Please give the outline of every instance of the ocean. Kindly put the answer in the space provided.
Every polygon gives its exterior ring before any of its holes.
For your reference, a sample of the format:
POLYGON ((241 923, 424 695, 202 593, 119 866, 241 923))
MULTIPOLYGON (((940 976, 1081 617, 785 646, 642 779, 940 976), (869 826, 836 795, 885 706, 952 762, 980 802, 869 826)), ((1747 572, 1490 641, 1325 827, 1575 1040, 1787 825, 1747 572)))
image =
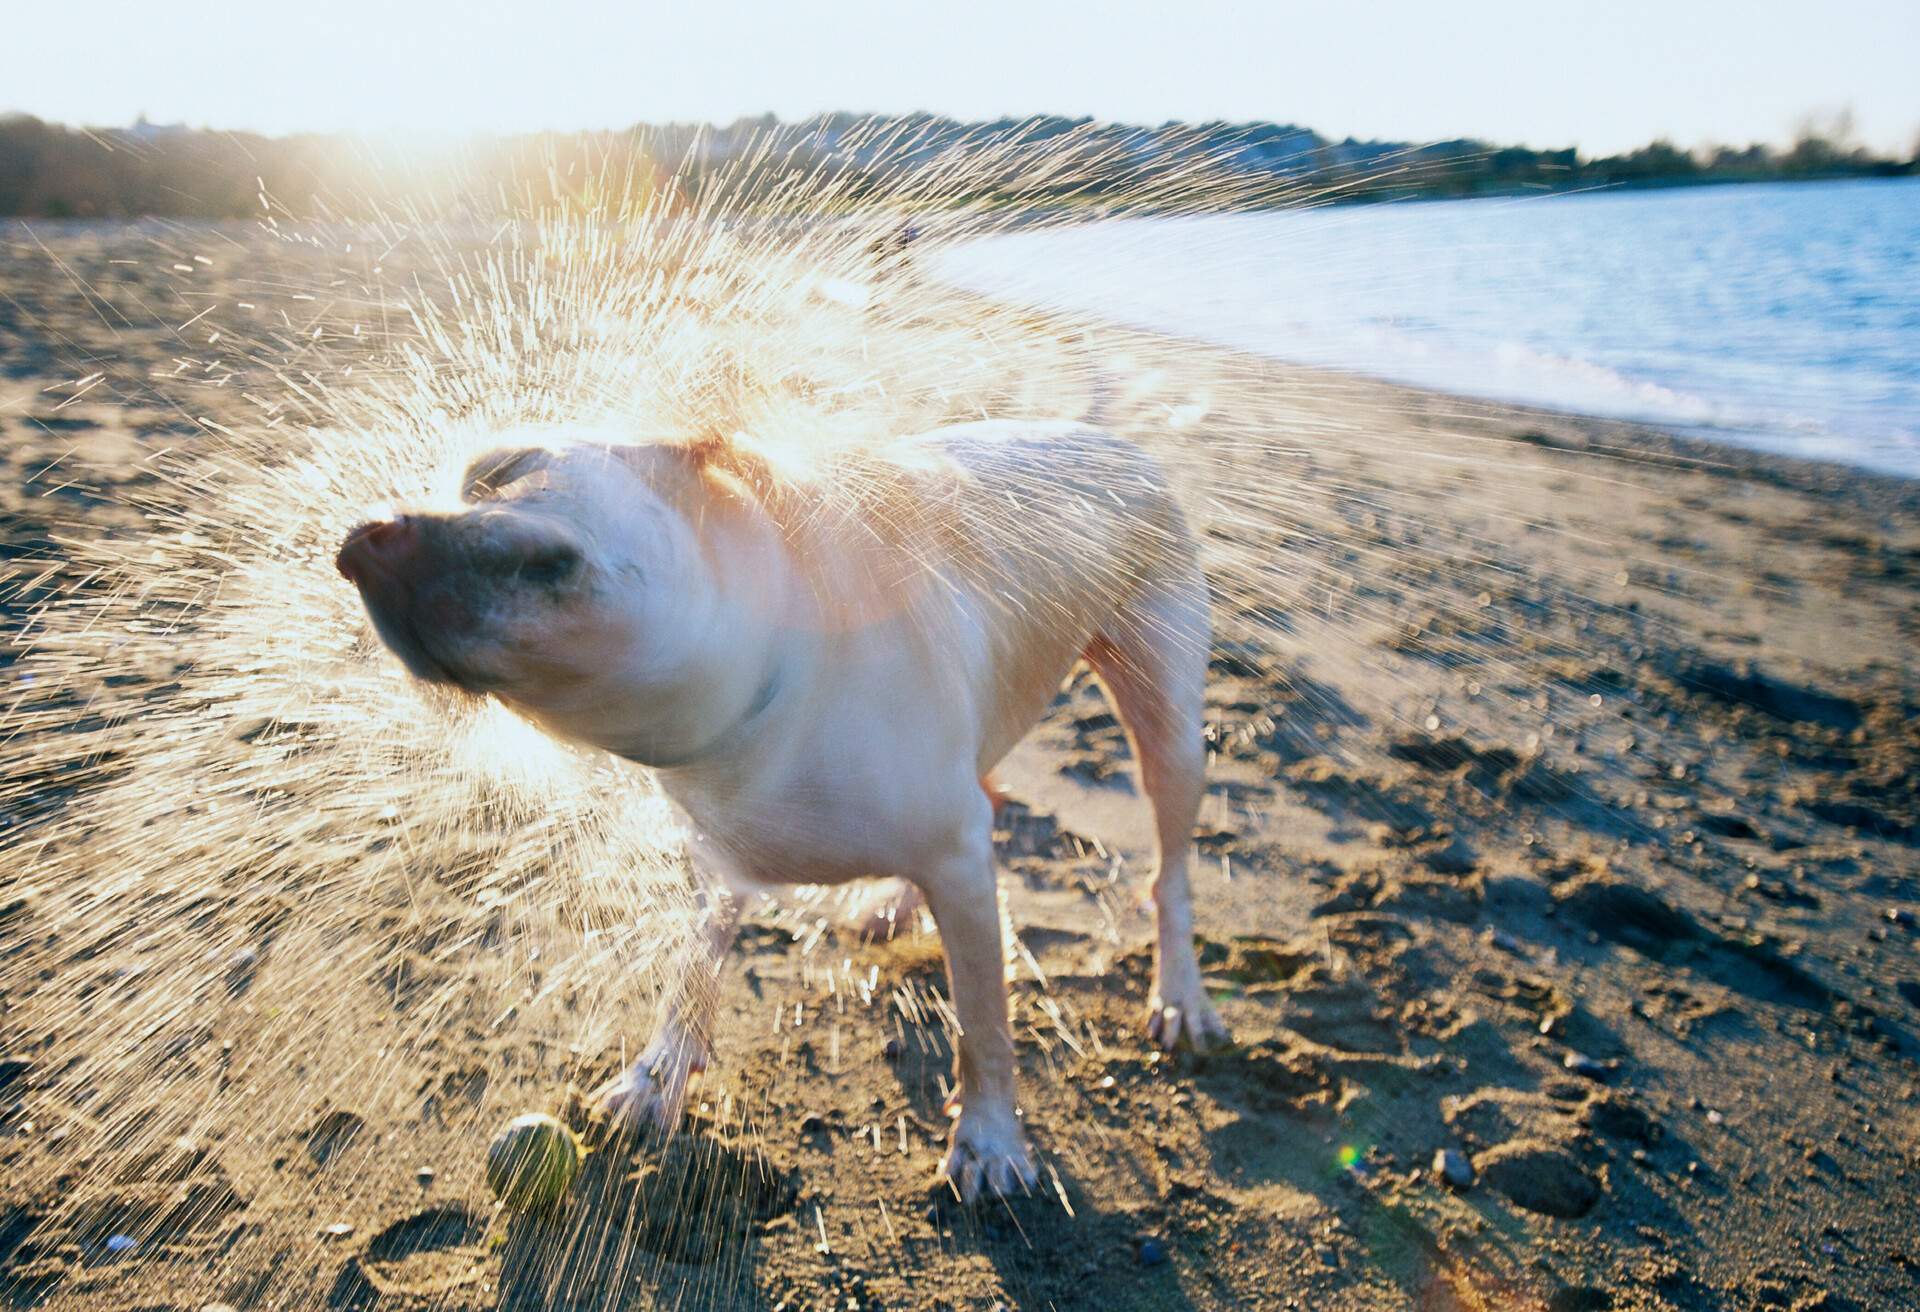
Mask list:
POLYGON ((1750 185, 1355 206, 1163 219, 1128 219, 994 236, 940 252, 931 272, 976 292, 1208 341, 1294 363, 1331 367, 1440 390, 1601 416, 1648 421, 1721 442, 1920 478, 1920 178, 1750 185))

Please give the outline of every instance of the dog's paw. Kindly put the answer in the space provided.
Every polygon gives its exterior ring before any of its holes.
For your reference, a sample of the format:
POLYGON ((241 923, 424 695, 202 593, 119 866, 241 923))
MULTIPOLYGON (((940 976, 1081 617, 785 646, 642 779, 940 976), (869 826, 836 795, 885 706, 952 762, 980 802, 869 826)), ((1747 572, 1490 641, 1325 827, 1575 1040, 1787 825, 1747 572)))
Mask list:
POLYGON ((594 1091, 590 1098, 591 1111, 615 1134, 637 1134, 650 1131, 667 1134, 678 1128, 692 1075, 705 1064, 677 1044, 651 1048, 633 1065, 594 1091))
POLYGON ((1146 1024, 1148 1035, 1161 1049, 1172 1052, 1184 1043, 1196 1052, 1204 1053, 1224 1047, 1230 1042, 1229 1032, 1197 981, 1188 988, 1166 991, 1156 987, 1150 998, 1146 1024))
POLYGON ((940 1166, 941 1175, 965 1204, 973 1204, 984 1190, 1003 1198, 1031 1194, 1039 1176, 1017 1119, 1009 1112, 998 1115, 962 1111, 954 1124, 947 1153, 940 1166))

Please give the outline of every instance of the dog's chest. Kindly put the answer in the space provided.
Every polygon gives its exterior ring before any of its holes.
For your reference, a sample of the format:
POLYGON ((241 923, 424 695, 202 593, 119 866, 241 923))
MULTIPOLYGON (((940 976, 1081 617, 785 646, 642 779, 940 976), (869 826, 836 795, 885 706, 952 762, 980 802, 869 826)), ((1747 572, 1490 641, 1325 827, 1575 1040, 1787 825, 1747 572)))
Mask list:
POLYGON ((762 884, 833 883, 874 876, 914 876, 948 856, 979 818, 981 796, 965 740, 946 741, 931 723, 909 732, 859 731, 856 722, 842 720, 834 731, 811 735, 735 770, 668 786, 702 838, 736 874, 762 884))
POLYGON ((697 800, 681 802, 706 847, 716 853, 731 872, 761 885, 834 884, 867 877, 906 876, 921 872, 948 848, 959 821, 954 803, 936 791, 901 788, 897 780, 877 787, 797 788, 773 797, 758 797, 710 807, 697 800))

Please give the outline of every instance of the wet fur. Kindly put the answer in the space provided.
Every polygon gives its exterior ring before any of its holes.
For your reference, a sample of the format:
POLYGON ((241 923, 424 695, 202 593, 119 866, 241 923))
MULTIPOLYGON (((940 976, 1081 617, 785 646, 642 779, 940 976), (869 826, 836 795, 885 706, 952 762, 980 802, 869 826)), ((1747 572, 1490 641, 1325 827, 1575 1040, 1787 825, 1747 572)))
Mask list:
POLYGON ((530 592, 509 576, 409 580, 410 559, 354 561, 375 615, 441 588, 472 593, 446 613, 503 617, 460 635, 433 633, 406 617, 438 669, 486 668, 487 690, 559 734, 647 763, 691 822, 698 861, 709 872, 707 968, 692 974, 640 1061, 596 1094, 612 1118, 674 1125, 692 1073, 705 1065, 713 973, 731 940, 741 898, 767 886, 895 876, 922 894, 942 936, 958 1019, 958 1113, 943 1170, 963 1196, 1028 1188, 1035 1176, 1017 1114, 991 842, 992 806, 979 781, 1036 722, 1078 658, 1091 662, 1127 728, 1156 819, 1158 954, 1147 1028, 1165 1046, 1223 1038, 1194 962, 1186 861, 1205 765, 1200 730, 1208 634, 1206 590, 1191 536, 1160 467, 1134 444, 1075 424, 980 423, 947 428, 793 477, 731 441, 495 453, 468 471, 469 514, 408 526, 407 544, 448 570, 460 553, 416 544, 508 534, 516 544, 550 531, 579 542, 588 562, 573 600, 530 592), (518 621, 540 607, 593 653, 571 666, 538 649, 541 626, 518 621))

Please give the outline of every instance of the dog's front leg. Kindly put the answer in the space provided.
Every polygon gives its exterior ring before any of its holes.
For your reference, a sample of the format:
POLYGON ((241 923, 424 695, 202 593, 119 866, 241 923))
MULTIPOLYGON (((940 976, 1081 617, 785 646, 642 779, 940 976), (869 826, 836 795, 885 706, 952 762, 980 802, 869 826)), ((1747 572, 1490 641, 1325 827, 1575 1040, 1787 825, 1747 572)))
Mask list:
POLYGON ((710 1055, 710 1035, 721 963, 737 936, 740 911, 739 897, 717 884, 705 891, 704 919, 692 953, 694 959, 670 987, 662 1018, 651 1042, 632 1065, 592 1094, 593 1106, 618 1129, 633 1131, 651 1127, 670 1134, 678 1125, 692 1075, 705 1069, 710 1055))
POLYGON ((973 1202, 983 1185, 1002 1196, 1029 1190, 1038 1179, 1015 1108, 1015 1064, 1009 1024, 1000 918, 992 863, 989 819, 965 851, 919 881, 941 937, 960 1034, 956 1044, 957 1115, 941 1170, 964 1201, 973 1202))

